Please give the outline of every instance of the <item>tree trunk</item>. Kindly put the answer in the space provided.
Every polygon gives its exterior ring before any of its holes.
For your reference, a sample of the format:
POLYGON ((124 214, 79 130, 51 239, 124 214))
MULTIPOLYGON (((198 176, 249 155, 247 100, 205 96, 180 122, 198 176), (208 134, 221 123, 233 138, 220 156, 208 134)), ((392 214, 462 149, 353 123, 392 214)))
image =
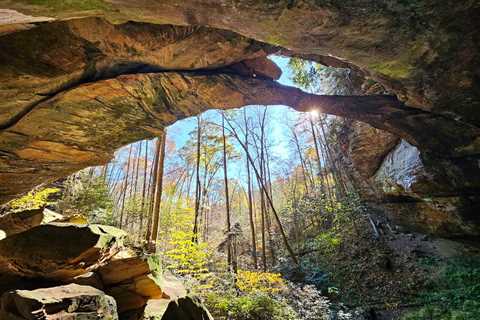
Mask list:
POLYGON ((120 216, 120 220, 119 224, 120 228, 122 228, 123 218, 124 214, 125 202, 126 193, 128 185, 128 181, 130 164, 132 151, 132 145, 130 145, 129 150, 129 154, 127 162, 127 167, 123 191, 122 201, 121 208, 120 216))
POLYGON ((159 145, 160 145, 158 157, 158 164, 156 182, 156 187, 154 203, 153 216, 153 223, 151 237, 150 241, 153 247, 157 241, 159 225, 160 213, 161 202, 163 185, 164 161, 165 157, 165 149, 167 132, 165 128, 163 133, 159 139, 159 145))
POLYGON ((151 174, 150 192, 149 196, 150 200, 148 214, 147 227, 146 238, 146 242, 149 244, 151 238, 151 234, 153 221, 153 215, 154 201, 156 192, 156 188, 157 182, 156 182, 158 167, 159 155, 161 146, 161 142, 159 138, 157 138, 154 159, 154 163, 150 171, 152 173, 153 169, 153 174, 151 174))
POLYGON ((265 232, 266 228, 265 215, 265 204, 264 191, 262 187, 261 188, 262 184, 260 175, 257 175, 257 183, 259 187, 260 196, 261 218, 261 226, 262 230, 261 234, 262 248, 262 259, 263 271, 266 272, 267 270, 266 246, 266 239, 265 232))
POLYGON ((227 148, 226 144, 225 125, 225 115, 222 111, 222 128, 223 150, 223 163, 225 195, 226 216, 227 238, 227 262, 229 267, 232 268, 233 264, 232 263, 232 244, 230 240, 231 225, 230 208, 230 203, 228 183, 227 159, 227 148))
POLYGON ((108 163, 104 165, 102 173, 103 182, 106 183, 107 179, 107 178, 109 163, 108 163))
MULTIPOLYGON (((305 193, 309 195, 309 191, 307 177, 307 171, 305 162, 301 151, 299 142, 298 137, 296 133, 294 127, 292 130, 294 140, 301 164, 305 189, 305 193)), ((310 182, 313 184, 313 181, 310 182)))
POLYGON ((144 168, 143 182, 142 195, 141 206, 140 221, 139 234, 140 238, 142 238, 143 232, 143 227, 145 211, 145 205, 147 186, 147 177, 148 157, 148 148, 149 142, 147 139, 145 142, 145 150, 144 165, 143 170, 144 168))
POLYGON ((199 211, 201 191, 200 176, 200 157, 201 151, 200 153, 201 139, 201 119, 200 114, 197 118, 197 143, 196 166, 196 177, 195 200, 195 213, 194 222, 192 242, 198 242, 198 227, 199 211))
MULTIPOLYGON (((256 241, 255 224, 253 212, 252 190, 252 186, 250 170, 250 164, 247 158, 246 165, 247 173, 248 195, 248 207, 250 226, 251 233, 252 253, 252 258, 255 270, 258 266, 257 255, 256 241)), ((245 152, 248 158, 249 151, 248 144, 249 146, 248 137, 248 124, 246 116, 246 111, 244 108, 245 135, 245 147, 246 145, 245 152)))

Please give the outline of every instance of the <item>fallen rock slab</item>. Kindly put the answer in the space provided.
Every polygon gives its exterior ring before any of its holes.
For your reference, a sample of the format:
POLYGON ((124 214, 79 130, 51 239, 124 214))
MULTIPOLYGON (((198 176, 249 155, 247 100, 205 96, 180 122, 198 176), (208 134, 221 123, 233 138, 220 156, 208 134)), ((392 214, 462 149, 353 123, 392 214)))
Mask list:
POLYGON ((110 286, 121 283, 140 276, 150 273, 150 269, 147 261, 144 260, 139 257, 131 257, 129 258, 113 260, 101 267, 98 271, 101 277, 103 282, 105 286, 110 286))
POLYGON ((162 290, 152 274, 147 261, 141 257, 129 257, 127 258, 111 260, 105 265, 99 268, 97 272, 102 280, 106 292, 110 295, 114 297, 117 302, 119 314, 128 311, 142 309, 150 299, 159 299, 165 297, 162 290))
POLYGON ((77 276, 96 269, 107 261, 120 250, 126 233, 113 227, 98 225, 77 225, 54 223, 55 224, 42 225, 4 239, 0 241, 0 273, 33 278, 41 278, 67 282, 77 276))
POLYGON ((115 300, 101 291, 92 287, 73 284, 68 285, 34 290, 18 290, 6 293, 1 297, 1 306, 0 319, 31 320, 37 319, 52 320, 68 319, 75 320, 82 320, 97 319, 114 320, 118 319, 115 300))

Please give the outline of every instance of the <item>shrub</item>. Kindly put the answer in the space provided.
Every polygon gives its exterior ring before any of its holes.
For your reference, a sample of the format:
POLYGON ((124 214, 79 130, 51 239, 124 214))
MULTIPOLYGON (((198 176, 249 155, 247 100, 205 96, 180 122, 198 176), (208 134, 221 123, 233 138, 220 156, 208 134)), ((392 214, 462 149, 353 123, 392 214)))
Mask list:
POLYGON ((232 293, 224 293, 220 294, 215 292, 211 292, 205 298, 205 303, 207 307, 217 319, 246 320, 300 320, 295 312, 284 300, 275 298, 267 294, 259 292, 236 296, 232 293))
POLYGON ((31 209, 37 209, 45 206, 49 204, 48 198, 53 194, 61 191, 57 188, 47 188, 40 190, 35 190, 31 191, 23 197, 13 200, 7 204, 14 211, 21 211, 31 209))
POLYGON ((252 293, 256 292, 267 293, 273 293, 277 292, 281 290, 286 286, 280 274, 279 273, 259 272, 250 271, 244 270, 238 270, 236 285, 238 289, 245 293, 252 293))
MULTIPOLYGON (((476 258, 457 258, 447 262, 440 270, 439 274, 431 280, 426 290, 419 295, 419 302, 426 305, 420 309, 404 316, 403 320, 428 320, 432 319, 441 320, 467 320, 480 319, 480 259, 476 258)), ((438 263, 434 264, 429 268, 439 268, 438 263)))
POLYGON ((64 183, 65 190, 62 197, 57 204, 58 210, 63 214, 67 216, 80 215, 87 217, 89 222, 94 223, 108 224, 109 225, 113 224, 113 218, 112 214, 113 206, 113 200, 109 193, 108 185, 104 181, 103 177, 97 176, 91 176, 87 170, 83 170, 69 177, 64 183))

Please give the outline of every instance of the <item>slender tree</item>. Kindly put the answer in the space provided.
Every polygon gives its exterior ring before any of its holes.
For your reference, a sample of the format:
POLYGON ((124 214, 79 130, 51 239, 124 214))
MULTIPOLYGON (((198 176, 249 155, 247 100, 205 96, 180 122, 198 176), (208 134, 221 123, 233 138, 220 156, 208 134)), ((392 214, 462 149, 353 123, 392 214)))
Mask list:
MULTIPOLYGON (((297 265, 299 264, 298 260, 291 246, 290 245, 284 229, 280 219, 271 199, 268 193, 265 185, 264 185, 258 170, 255 165, 255 163, 250 155, 247 152, 247 158, 251 165, 253 169, 258 181, 260 182, 260 186, 266 196, 268 203, 270 206, 274 215, 276 222, 282 237, 282 239, 289 254, 294 263, 297 265)), ((228 130, 233 136, 245 152, 245 145, 239 136, 234 126, 230 123, 228 119, 226 119, 228 126, 229 126, 228 130)))
MULTIPOLYGON (((250 164, 248 160, 246 162, 247 179, 248 199, 248 208, 250 227, 251 235, 252 257, 254 268, 257 269, 258 265, 257 257, 256 238, 255 227, 255 223, 253 211, 252 190, 252 186, 250 168, 250 164)), ((246 110, 245 107, 243 113, 244 117, 245 129, 244 133, 245 139, 245 152, 248 158, 249 150, 249 143, 248 132, 249 130, 248 125, 248 121, 246 115, 246 110)))
POLYGON ((146 240, 148 244, 151 238, 153 221, 154 201, 156 193, 156 189, 157 183, 156 181, 158 169, 159 156, 161 147, 161 142, 159 138, 157 138, 154 159, 154 163, 151 170, 151 178, 149 197, 150 201, 149 205, 147 225, 146 240), (152 173, 153 169, 153 175, 152 173))
POLYGON ((142 193, 141 206, 140 221, 139 232, 140 238, 142 237, 143 233, 143 229, 145 210, 145 206, 147 190, 147 178, 148 156, 148 148, 149 142, 147 139, 145 142, 144 164, 143 171, 144 169, 143 176, 143 184, 142 193))
MULTIPOLYGON (((230 208, 230 203, 228 183, 227 157, 227 150, 225 130, 225 115, 222 111, 222 129, 223 151, 223 165, 224 177, 225 199, 226 212, 227 242, 227 261, 230 268, 233 268, 232 257, 232 244, 230 240, 231 225, 230 208)), ((236 272, 235 268, 233 271, 236 272)))
POLYGON ((307 171, 306 166, 300 146, 299 140, 297 134, 294 127, 291 130, 294 139, 293 140, 295 144, 297 152, 299 157, 302 170, 303 177, 305 189, 305 191, 307 194, 309 193, 308 180, 310 181, 313 186, 313 181, 310 180, 312 178, 307 179, 307 171))
POLYGON ((195 214, 194 218, 193 237, 191 241, 198 242, 198 225, 201 193, 200 170, 200 166, 201 144, 201 119, 200 114, 197 118, 197 125, 196 158, 196 177, 195 200, 195 214))
POLYGON ((160 214, 160 210, 162 197, 163 185, 164 162, 165 156, 165 149, 167 132, 166 128, 159 138, 159 142, 160 146, 158 156, 158 161, 157 166, 158 164, 157 172, 155 193, 153 215, 153 223, 151 237, 150 241, 153 245, 157 242, 159 224, 160 214))
POLYGON ((121 229, 123 222, 124 211, 125 207, 125 199, 127 191, 130 166, 132 151, 133 146, 131 144, 129 148, 129 153, 127 163, 126 173, 125 176, 123 192, 122 199, 120 215, 120 218, 119 225, 121 229))

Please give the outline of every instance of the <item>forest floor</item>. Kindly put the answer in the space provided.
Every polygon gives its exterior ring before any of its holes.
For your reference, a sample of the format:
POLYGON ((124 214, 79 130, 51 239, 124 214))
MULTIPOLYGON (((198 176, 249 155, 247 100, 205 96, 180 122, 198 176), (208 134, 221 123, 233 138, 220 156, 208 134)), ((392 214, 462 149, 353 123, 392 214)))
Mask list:
MULTIPOLYGON (((478 259, 480 255, 480 247, 475 246, 451 240, 431 237, 424 234, 405 232, 380 215, 371 214, 360 216, 352 223, 343 225, 341 232, 342 241, 339 246, 332 251, 323 253, 325 257, 319 259, 314 257, 330 277, 330 281, 339 291, 335 294, 330 294, 331 300, 343 303, 350 309, 362 308, 370 319, 383 320, 400 319, 404 314, 420 308, 425 304, 420 295, 427 293, 431 286, 442 277, 441 273, 453 263, 467 259, 478 259)), ((471 271, 467 270, 467 276, 471 276, 471 271)))

